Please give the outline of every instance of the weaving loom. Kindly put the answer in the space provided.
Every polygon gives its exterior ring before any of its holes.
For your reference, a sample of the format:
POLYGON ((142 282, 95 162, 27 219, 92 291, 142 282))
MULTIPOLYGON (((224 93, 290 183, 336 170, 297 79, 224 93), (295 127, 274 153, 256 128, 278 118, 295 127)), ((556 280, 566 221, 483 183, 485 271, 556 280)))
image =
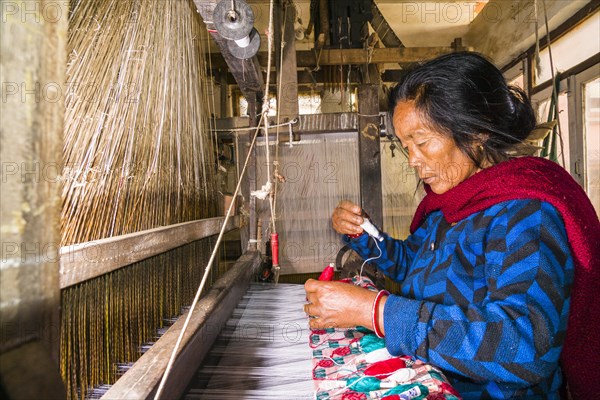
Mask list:
POLYGON ((311 373, 311 351, 308 345, 308 328, 306 316, 302 310, 305 293, 302 285, 286 284, 271 285, 251 284, 246 294, 238 305, 206 357, 201 368, 196 372, 183 398, 188 400, 199 399, 302 399, 313 398, 314 391, 311 373))
MULTIPOLYGON (((383 341, 365 328, 309 330, 306 317, 301 307, 305 300, 305 292, 302 285, 284 284, 251 284, 246 293, 223 328, 201 366, 195 373, 183 396, 185 400, 212 399, 216 398, 253 400, 266 399, 320 399, 324 400, 385 398, 390 399, 455 399, 460 398, 448 383, 442 372, 431 366, 407 357, 390 357, 383 346, 383 341)), ((355 277, 344 281, 366 287, 376 289, 369 279, 355 277)))
MULTIPOLYGON (((43 217, 53 201, 58 205, 42 225, 27 228, 28 234, 55 227, 41 242, 60 249, 60 272, 57 265, 44 285, 53 289, 52 310, 51 341, 68 399, 103 398, 115 399, 148 398, 154 396, 193 298, 211 251, 219 251, 215 238, 224 221, 218 206, 222 163, 218 158, 219 141, 215 128, 215 79, 210 74, 211 48, 207 31, 213 33, 199 15, 216 2, 184 0, 135 2, 131 1, 73 0, 63 10, 64 44, 46 50, 67 60, 63 76, 54 79, 71 83, 65 91, 64 111, 52 113, 52 121, 65 119, 52 140, 35 143, 63 168, 60 178, 50 182, 61 188, 41 191, 39 199, 46 199, 47 191, 57 196, 32 212, 43 217)), ((218 262, 209 272, 201 302, 196 307, 162 398, 179 398, 202 359, 198 383, 191 383, 186 398, 214 398, 215 386, 221 386, 219 397, 242 398, 238 392, 227 392, 226 381, 239 388, 239 373, 224 356, 233 353, 241 363, 272 364, 273 370, 257 367, 246 381, 248 398, 314 398, 315 390, 312 373, 315 359, 308 344, 310 335, 302 308, 305 294, 302 285, 248 286, 261 263, 261 256, 250 247, 235 264, 218 262), (234 341, 239 330, 262 324, 288 327, 293 340, 265 342, 259 339, 242 344, 234 341), (258 358, 239 357, 237 346, 254 349, 258 358), (238 307, 215 343, 210 346, 234 308, 238 307), (296 368, 291 369, 288 351, 293 349, 296 368)), ((359 151, 357 132, 376 111, 362 110, 367 119, 352 114, 331 116, 347 123, 337 130, 316 117, 303 131, 320 134, 291 144, 285 147, 262 141, 255 150, 254 162, 281 148, 281 171, 289 181, 279 189, 281 242, 289 246, 285 260, 286 273, 309 274, 337 251, 338 238, 326 222, 338 198, 359 199, 359 158, 346 156, 359 151)), ((240 229, 238 240, 245 251, 249 236, 257 235, 253 220, 243 229, 246 214, 228 222, 223 230, 240 229)), ((235 162, 225 166, 234 171, 250 146, 247 132, 235 138, 235 162)), ((245 177, 243 198, 251 198, 247 189, 268 178, 258 170, 253 178, 245 177)), ((265 202, 249 213, 267 221, 265 202)), ((52 255, 51 262, 58 264, 59 255, 52 255)), ((390 194, 385 201, 399 203, 390 194)), ((390 152, 382 147, 384 158, 390 152)))

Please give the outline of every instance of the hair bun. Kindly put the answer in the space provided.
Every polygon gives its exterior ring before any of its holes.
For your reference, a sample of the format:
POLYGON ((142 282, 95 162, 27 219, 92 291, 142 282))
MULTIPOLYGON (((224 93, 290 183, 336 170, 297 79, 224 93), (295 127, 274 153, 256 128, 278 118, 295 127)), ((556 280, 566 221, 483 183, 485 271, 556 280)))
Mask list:
POLYGON ((527 96, 522 89, 516 86, 508 86, 510 103, 513 117, 510 129, 516 139, 520 141, 524 141, 535 127, 536 118, 531 103, 527 100, 527 96))

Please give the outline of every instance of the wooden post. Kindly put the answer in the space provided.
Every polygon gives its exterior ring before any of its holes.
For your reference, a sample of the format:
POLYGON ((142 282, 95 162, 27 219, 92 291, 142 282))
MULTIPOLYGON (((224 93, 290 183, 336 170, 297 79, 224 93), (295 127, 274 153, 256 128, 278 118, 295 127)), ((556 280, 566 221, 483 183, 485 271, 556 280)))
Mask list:
POLYGON ((378 89, 378 85, 367 84, 359 85, 358 98, 358 110, 359 114, 358 123, 358 135, 360 188, 361 204, 362 208, 368 213, 373 223, 382 229, 383 218, 380 143, 380 127, 378 89))
POLYGON ((227 78, 227 70, 221 70, 219 74, 220 82, 220 118, 225 118, 230 116, 229 107, 229 94, 227 78))
MULTIPOLYGON (((256 190, 256 180, 257 176, 256 159, 256 146, 251 151, 247 174, 247 180, 248 182, 245 196, 249 205, 249 222, 248 227, 249 227, 247 251, 256 251, 257 227, 256 199, 250 195, 250 192, 256 190)), ((247 99, 248 103, 249 127, 257 127, 257 97, 255 93, 252 93, 247 99)), ((248 143, 251 144, 255 131, 251 130, 248 135, 248 143)))
POLYGON ((294 24, 296 17, 296 9, 293 3, 286 0, 282 6, 282 20, 285 16, 284 25, 284 32, 283 40, 286 44, 282 50, 283 54, 283 61, 278 70, 284 72, 278 75, 278 80, 281 76, 281 93, 278 93, 278 98, 280 117, 280 122, 286 122, 297 117, 299 112, 298 99, 298 87, 296 54, 294 24))
POLYGON ((0 138, 2 202, 0 208, 2 231, 1 242, 0 297, 0 378, 4 394, 11 398, 42 398, 51 395, 56 398, 66 397, 59 370, 59 309, 60 305, 59 268, 61 185, 64 110, 67 49, 68 8, 65 2, 38 0, 2 2, 2 21, 0 28, 0 65, 2 132, 0 138))

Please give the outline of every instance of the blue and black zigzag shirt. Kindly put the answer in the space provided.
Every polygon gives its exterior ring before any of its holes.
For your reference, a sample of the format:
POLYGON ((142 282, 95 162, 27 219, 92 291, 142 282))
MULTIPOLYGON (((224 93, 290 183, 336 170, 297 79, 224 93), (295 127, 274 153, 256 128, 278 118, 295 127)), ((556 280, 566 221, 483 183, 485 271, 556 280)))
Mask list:
MULTIPOLYGON (((387 234, 380 244, 382 255, 374 263, 389 277, 400 283, 400 293, 390 296, 385 304, 384 323, 387 350, 396 355, 410 355, 441 368, 464 399, 495 398, 557 398, 562 376, 558 363, 565 336, 574 266, 563 221, 554 207, 548 203, 535 200, 515 200, 500 203, 454 224, 447 223, 440 211, 432 212, 420 227, 404 241, 392 239, 387 234)), ((365 259, 376 256, 380 253, 370 236, 363 235, 355 239, 344 237, 346 242, 365 259)))

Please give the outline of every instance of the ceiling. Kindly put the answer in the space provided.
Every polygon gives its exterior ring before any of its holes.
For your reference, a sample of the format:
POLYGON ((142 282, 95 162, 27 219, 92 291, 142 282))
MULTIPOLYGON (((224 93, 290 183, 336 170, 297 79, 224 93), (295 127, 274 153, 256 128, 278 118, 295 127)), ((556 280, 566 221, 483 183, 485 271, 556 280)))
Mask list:
MULTIPOLYGON (((382 19, 374 16, 369 28, 371 32, 377 31, 381 39, 387 30, 386 25, 395 33, 396 41, 380 40, 370 44, 369 49, 342 49, 325 45, 325 51, 315 49, 314 33, 295 40, 296 60, 298 79, 287 82, 284 78, 282 84, 341 83, 345 80, 355 82, 395 82, 403 66, 419 60, 435 57, 458 48, 463 48, 483 53, 502 68, 534 45, 536 26, 540 37, 545 35, 543 9, 547 11, 548 27, 552 31, 582 10, 597 10, 596 0, 451 0, 425 1, 403 0, 373 0, 382 19), (360 74, 351 78, 350 69, 360 74), (535 13, 536 3, 540 9, 535 13)), ((263 84, 268 58, 267 34, 269 25, 269 0, 245 0, 250 6, 255 17, 254 26, 262 37, 258 57, 242 61, 233 59, 229 53, 219 59, 220 48, 213 41, 223 40, 214 29, 211 44, 213 69, 222 72, 225 64, 243 93, 254 90, 263 84), (226 65, 221 58, 229 58, 226 65)), ((297 14, 294 29, 308 28, 310 21, 310 0, 293 0, 297 14)), ((357 5, 349 0, 327 0, 331 3, 337 1, 336 9, 343 14, 345 10, 343 3, 348 7, 357 5)), ((215 0, 193 0, 197 3, 215 4, 215 0)), ((279 46, 280 38, 274 38, 273 51, 279 46)), ((272 0, 278 8, 284 0, 272 0)), ((360 30, 353 33, 354 37, 360 35, 360 30)), ((271 65, 274 69, 276 64, 274 59, 271 65)), ((289 69, 291 58, 287 57, 289 69)))
MULTIPOLYGON (((468 28, 469 23, 476 17, 488 1, 421 1, 399 0, 376 0, 375 2, 389 25, 406 47, 414 47, 448 46, 455 38, 464 36, 468 28)), ((255 26, 262 34, 267 30, 269 19, 269 1, 247 0, 255 15, 255 26)), ((310 0, 295 0, 297 16, 305 29, 308 25, 310 18, 310 0)), ((313 47, 314 38, 312 35, 296 42, 297 50, 307 50, 313 47)), ((261 42, 261 50, 267 50, 266 39, 261 42)), ((297 21, 296 27, 301 26, 297 21)))

